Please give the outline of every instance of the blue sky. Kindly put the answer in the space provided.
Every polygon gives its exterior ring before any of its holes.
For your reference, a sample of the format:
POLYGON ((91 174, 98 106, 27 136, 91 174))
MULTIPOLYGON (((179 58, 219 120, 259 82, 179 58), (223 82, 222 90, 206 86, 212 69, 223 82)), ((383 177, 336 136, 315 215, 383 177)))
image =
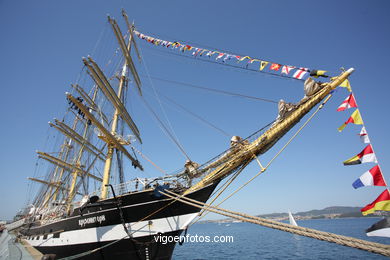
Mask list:
MULTIPOLYGON (((69 90, 69 85, 76 80, 82 67, 81 57, 96 53, 97 61, 104 51, 112 53, 115 41, 106 20, 108 12, 117 19, 124 31, 124 24, 120 16, 120 10, 123 6, 139 31, 173 41, 188 41, 203 47, 210 46, 235 53, 286 64, 328 70, 333 75, 339 74, 340 67, 357 69, 351 78, 352 87, 385 178, 389 181, 389 159, 388 83, 386 79, 389 69, 389 1, 217 1, 211 2, 165 1, 4 1, 0 2, 0 61, 2 100, 0 107, 2 122, 0 130, 1 145, 0 219, 9 219, 25 202, 28 195, 27 177, 34 175, 36 159, 35 150, 48 148, 52 137, 47 122, 55 117, 60 118, 68 106, 63 93, 69 90), (103 48, 94 51, 96 45, 103 48), (103 45, 106 40, 112 44, 103 45)), ((253 214, 318 209, 334 205, 363 206, 373 201, 384 189, 379 187, 370 187, 354 190, 350 184, 373 165, 369 164, 344 167, 342 161, 360 152, 364 147, 356 135, 361 128, 357 126, 349 126, 340 134, 336 130, 349 116, 352 111, 336 113, 336 108, 349 93, 340 88, 326 107, 275 162, 266 173, 223 205, 228 208, 253 214)), ((303 96, 302 82, 284 79, 179 57, 165 53, 163 48, 138 41, 150 75, 208 87, 276 100, 297 101, 303 96)), ((154 87, 229 133, 245 137, 276 118, 277 109, 274 104, 258 102, 204 92, 158 81, 153 81, 154 87)), ((165 111, 179 139, 192 159, 200 164, 227 148, 229 138, 209 128, 171 106, 166 106, 165 111)), ((142 150, 160 166, 170 172, 182 167, 185 159, 173 144, 161 132, 146 109, 142 107, 135 96, 130 96, 131 111, 144 139, 142 150)), ((231 191, 257 173, 259 167, 253 164, 238 178, 231 191)), ((143 65, 139 65, 147 98, 152 89, 143 65)), ((260 160, 267 162, 288 139, 284 139, 260 160)), ((128 176, 154 176, 159 173, 148 167, 145 173, 129 171, 128 176)), ((154 100, 156 112, 160 108, 154 100)))

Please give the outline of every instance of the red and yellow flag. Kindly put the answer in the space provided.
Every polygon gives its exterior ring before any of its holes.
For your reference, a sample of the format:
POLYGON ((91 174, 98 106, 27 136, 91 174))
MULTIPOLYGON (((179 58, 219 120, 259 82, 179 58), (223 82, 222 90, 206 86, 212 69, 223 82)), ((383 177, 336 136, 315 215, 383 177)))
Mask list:
POLYGON ((340 132, 348 125, 346 124, 352 123, 358 125, 363 125, 363 121, 361 117, 360 113, 358 109, 356 109, 349 118, 343 125, 338 128, 338 131, 340 132))
POLYGON ((390 194, 388 189, 385 190, 385 191, 381 193, 375 201, 370 204, 366 205, 365 207, 361 209, 362 214, 365 215, 375 213, 373 212, 381 210, 386 211, 390 211, 390 194))

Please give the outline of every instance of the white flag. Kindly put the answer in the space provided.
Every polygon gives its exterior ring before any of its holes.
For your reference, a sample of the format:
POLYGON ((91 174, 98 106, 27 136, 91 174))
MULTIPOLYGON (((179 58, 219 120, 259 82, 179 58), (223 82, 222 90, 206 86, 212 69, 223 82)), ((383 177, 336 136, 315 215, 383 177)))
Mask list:
POLYGON ((364 126, 363 126, 359 134, 360 138, 363 143, 370 143, 369 137, 364 126))

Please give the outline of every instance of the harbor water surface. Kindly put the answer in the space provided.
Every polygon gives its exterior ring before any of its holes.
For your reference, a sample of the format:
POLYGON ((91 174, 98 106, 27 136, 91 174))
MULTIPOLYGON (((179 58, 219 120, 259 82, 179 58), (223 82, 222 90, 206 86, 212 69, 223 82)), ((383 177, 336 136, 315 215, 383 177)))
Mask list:
MULTIPOLYGON (((173 257, 174 260, 187 259, 298 259, 388 259, 387 257, 360 250, 296 235, 248 223, 206 223, 202 224, 196 224, 190 227, 187 234, 193 236, 233 236, 235 242, 231 243, 193 243, 189 242, 176 246, 173 257)), ((376 237, 367 237, 365 233, 365 229, 381 219, 379 218, 351 218, 349 219, 322 219, 297 221, 298 225, 319 230, 357 238, 385 244, 390 244, 390 238, 376 237)))

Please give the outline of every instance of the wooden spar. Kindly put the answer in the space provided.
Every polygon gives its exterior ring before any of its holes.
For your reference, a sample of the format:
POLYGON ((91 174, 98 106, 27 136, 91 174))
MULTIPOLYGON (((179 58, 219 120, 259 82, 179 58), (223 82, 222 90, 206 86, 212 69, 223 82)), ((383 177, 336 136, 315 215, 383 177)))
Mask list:
POLYGON ((62 133, 69 138, 70 138, 82 146, 87 150, 98 157, 100 160, 104 161, 103 152, 93 145, 87 140, 80 135, 75 131, 68 126, 66 124, 55 119, 55 124, 49 122, 49 126, 53 127, 62 133))
POLYGON ((77 84, 71 84, 71 87, 74 88, 92 109, 97 110, 98 108, 98 107, 95 103, 84 90, 82 87, 77 84))
MULTIPOLYGON (((74 139, 69 139, 68 143, 66 144, 65 145, 67 149, 66 150, 65 157, 64 155, 63 161, 67 161, 68 159, 69 153, 72 146, 72 140, 74 139)), ((63 175, 65 171, 65 168, 61 167, 61 170, 59 175, 57 179, 57 181, 61 181, 63 175)), ((54 192, 52 200, 55 201, 56 201, 58 194, 58 193, 60 189, 58 187, 54 192)), ((74 120, 72 130, 76 129, 77 125, 79 121, 80 120, 76 117, 74 120)))
MULTIPOLYGON (((66 161, 68 157, 71 145, 70 146, 71 141, 70 139, 66 139, 69 140, 68 143, 69 144, 64 144, 65 150, 66 148, 63 158, 63 160, 66 161)), ((59 175, 54 179, 57 179, 57 182, 60 182, 61 179, 65 170, 64 168, 57 165, 60 169, 59 175)), ((57 197, 60 187, 56 187, 56 188, 53 193, 52 200, 53 201, 55 201, 57 197)), ((44 202, 43 207, 46 207, 48 204, 50 200, 50 197, 48 197, 48 199, 44 202)), ((48 196, 51 196, 51 192, 50 193, 49 191, 48 196)))
MULTIPOLYGON (((101 89, 106 96, 113 104, 118 111, 118 115, 120 115, 125 121, 129 126, 133 132, 136 136, 138 140, 142 143, 142 140, 141 140, 139 131, 136 125, 129 114, 127 110, 123 104, 120 98, 121 94, 118 89, 118 96, 117 94, 111 86, 107 79, 94 60, 90 57, 88 57, 88 60, 94 69, 98 76, 102 79, 105 84, 104 84, 98 87, 102 87, 105 89, 101 89)), ((120 85, 122 84, 123 85, 126 78, 127 69, 125 68, 123 72, 120 80, 123 81, 120 85)))
POLYGON ((294 111, 280 122, 275 124, 263 134, 251 143, 244 145, 225 162, 218 166, 195 185, 186 190, 185 195, 208 185, 215 181, 225 177, 242 165, 255 159, 257 155, 265 153, 268 150, 311 110, 315 106, 319 103, 333 90, 349 77, 349 75, 355 70, 352 68, 342 73, 330 82, 321 84, 322 88, 314 95, 301 103, 294 111))
MULTIPOLYGON (((44 208, 45 207, 46 207, 48 203, 52 192, 53 186, 49 186, 48 188, 49 188, 47 192, 46 193, 45 199, 44 200, 42 204, 44 208)), ((54 168, 52 180, 54 181, 56 175, 58 170, 61 169, 62 171, 62 168, 57 165, 56 164, 55 170, 54 168)), ((62 146, 58 156, 58 158, 61 158, 64 152, 66 146, 62 146)))
POLYGON ((62 160, 43 152, 37 151, 37 152, 39 155, 39 157, 54 164, 64 168, 69 171, 77 171, 80 173, 88 175, 90 177, 94 178, 95 180, 102 181, 102 178, 96 176, 83 170, 79 165, 74 165, 66 162, 62 160))
POLYGON ((63 123, 58 121, 59 120, 55 120, 56 124, 49 122, 49 125, 55 128, 62 133, 68 137, 72 139, 81 145, 84 146, 86 150, 97 156, 100 160, 104 161, 104 159, 102 155, 104 155, 102 151, 93 145, 87 140, 81 136, 76 132, 70 128, 70 127, 63 123))
MULTIPOLYGON (((108 16, 108 20, 111 25, 115 35, 117 39, 121 50, 126 60, 126 63, 130 69, 134 79, 134 81, 138 89, 140 95, 142 95, 141 86, 141 82, 138 74, 136 70, 130 54, 120 29, 115 20, 108 16)), ((131 43, 131 42, 132 41, 128 42, 131 43)))
POLYGON ((79 94, 93 110, 97 112, 105 122, 106 123, 108 124, 108 120, 106 116, 96 104, 89 96, 84 90, 82 87, 77 84, 71 84, 72 88, 74 88, 79 94))
MULTIPOLYGON (((130 34, 129 42, 132 42, 138 58, 139 60, 140 61, 141 61, 141 57, 135 40, 134 33, 134 24, 130 25, 127 14, 123 8, 122 11, 122 15, 125 21, 128 28, 128 30, 130 34)), ((131 45, 129 45, 128 52, 132 51, 131 50, 131 45)))
POLYGON ((88 60, 83 58, 84 65, 85 64, 90 72, 91 76, 97 85, 101 90, 107 98, 118 111, 118 115, 120 115, 124 120, 130 128, 138 140, 142 143, 139 131, 137 127, 129 114, 127 110, 114 90, 111 86, 107 79, 96 63, 94 62, 92 58, 88 57, 88 60))
POLYGON ((102 139, 107 143, 110 145, 112 145, 116 148, 124 153, 134 164, 136 166, 142 170, 143 170, 143 168, 141 164, 137 160, 133 158, 122 144, 117 140, 115 136, 108 131, 89 111, 89 109, 78 100, 69 93, 66 93, 67 98, 73 102, 85 115, 101 132, 104 136, 102 139))

